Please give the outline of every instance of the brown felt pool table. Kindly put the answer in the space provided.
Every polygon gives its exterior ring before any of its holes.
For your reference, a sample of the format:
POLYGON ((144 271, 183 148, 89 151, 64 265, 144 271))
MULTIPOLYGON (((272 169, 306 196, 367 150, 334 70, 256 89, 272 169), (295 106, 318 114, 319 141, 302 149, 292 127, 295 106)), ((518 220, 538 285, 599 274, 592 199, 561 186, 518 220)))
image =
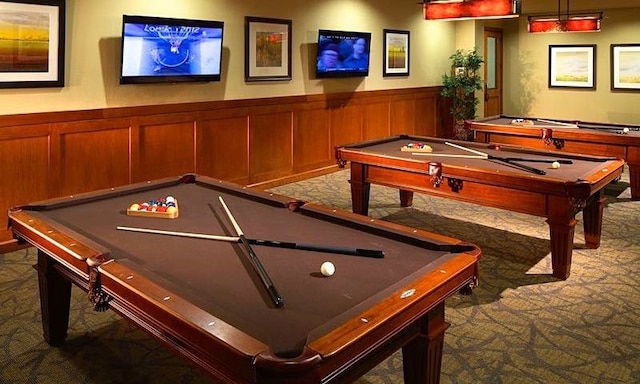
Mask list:
POLYGON ((474 132, 475 141, 489 143, 502 143, 565 152, 616 157, 626 160, 629 170, 631 193, 633 199, 640 199, 640 126, 632 125, 564 120, 499 115, 471 120, 466 123, 467 127, 474 132))
POLYGON ((459 240, 265 192, 256 191, 210 178, 187 175, 179 178, 171 178, 45 201, 13 208, 9 212, 9 224, 15 236, 38 248, 38 272, 45 341, 55 346, 67 337, 72 283, 87 291, 97 310, 112 309, 203 369, 219 383, 349 383, 401 348, 403 353, 405 383, 438 383, 444 335, 447 325, 444 316, 444 299, 460 291, 467 292, 477 283, 480 249, 459 240), (178 200, 178 216, 174 219, 127 215, 129 205, 170 196, 178 200), (199 234, 235 237, 234 219, 250 243, 258 262, 247 256, 249 252, 238 243, 191 237, 199 234), (260 264, 285 304, 279 308, 271 301, 256 264, 260 264), (331 261, 336 267, 336 273, 326 278, 320 272, 321 263, 331 261), (367 257, 350 254, 354 250, 382 251, 384 257, 367 257), (120 227, 169 231, 165 234, 135 232, 116 228, 120 227), (267 239, 295 247, 264 246, 267 239), (221 197, 233 216, 233 220, 223 211, 221 197))
POLYGON ((350 162, 350 181, 353 212, 367 215, 371 183, 400 189, 400 205, 406 207, 412 205, 414 191, 512 211, 544 217, 549 225, 552 260, 553 276, 562 279, 569 278, 576 216, 582 210, 586 244, 590 248, 597 248, 600 244, 605 186, 620 177, 625 161, 619 159, 544 151, 507 145, 495 145, 418 136, 400 135, 336 147, 336 159, 341 167, 350 162), (410 144, 425 144, 431 147, 431 152, 416 153, 401 150, 410 144), (488 156, 527 160, 507 163, 491 158, 479 158, 478 154, 457 148, 461 146, 488 156), (571 164, 563 164, 558 168, 551 168, 555 160, 571 164), (526 166, 529 170, 517 167, 526 166))

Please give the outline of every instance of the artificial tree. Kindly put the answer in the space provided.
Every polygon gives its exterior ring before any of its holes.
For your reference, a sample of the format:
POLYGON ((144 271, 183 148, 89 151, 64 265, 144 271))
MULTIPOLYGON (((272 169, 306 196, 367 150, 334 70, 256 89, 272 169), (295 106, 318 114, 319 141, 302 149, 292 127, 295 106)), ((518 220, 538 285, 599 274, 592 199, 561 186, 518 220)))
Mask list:
POLYGON ((468 120, 476 117, 476 108, 479 102, 474 92, 482 89, 482 81, 479 72, 483 59, 475 50, 464 50, 460 49, 450 56, 452 70, 450 74, 444 74, 442 77, 443 85, 442 96, 452 99, 451 113, 454 120, 454 129, 455 137, 462 140, 470 140, 470 134, 465 128, 464 122, 468 120))

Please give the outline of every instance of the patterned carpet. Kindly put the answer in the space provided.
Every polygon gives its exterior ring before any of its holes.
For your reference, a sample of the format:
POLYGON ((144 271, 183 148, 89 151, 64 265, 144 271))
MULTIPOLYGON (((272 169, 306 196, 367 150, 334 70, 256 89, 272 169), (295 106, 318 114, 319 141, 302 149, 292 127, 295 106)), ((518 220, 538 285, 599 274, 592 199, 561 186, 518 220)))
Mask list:
MULTIPOLYGON (((577 225, 571 277, 565 282, 550 276, 550 263, 548 226, 541 218, 420 195, 414 196, 414 207, 399 208, 396 189, 372 186, 370 216, 428 230, 475 243, 483 250, 480 285, 471 296, 453 296, 447 302, 447 320, 452 323, 445 336, 442 383, 547 383, 605 384, 640 383, 640 201, 631 201, 626 172, 621 182, 608 186, 601 245, 599 249, 585 249, 581 225, 577 225)), ((74 288, 68 341, 61 348, 50 348, 42 339, 36 272, 32 268, 36 253, 33 248, 0 256, 0 383, 204 383, 210 381, 198 371, 112 312, 94 313, 80 290, 74 288)), ((350 204, 348 170, 274 188, 274 192, 349 210, 350 204)), ((358 384, 402 383, 401 355, 397 353, 359 380, 358 384)))

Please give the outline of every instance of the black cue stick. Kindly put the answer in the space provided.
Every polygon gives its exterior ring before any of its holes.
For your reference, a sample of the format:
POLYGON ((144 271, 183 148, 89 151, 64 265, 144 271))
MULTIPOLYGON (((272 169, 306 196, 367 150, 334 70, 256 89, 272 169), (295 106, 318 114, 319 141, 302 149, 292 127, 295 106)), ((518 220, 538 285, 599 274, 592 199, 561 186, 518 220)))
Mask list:
POLYGON ((540 175, 546 175, 546 171, 542 170, 522 164, 514 162, 510 160, 507 159, 509 158, 504 158, 496 156, 487 155, 487 159, 499 161, 515 167, 526 171, 540 175))
POLYGON ((481 156, 485 159, 490 159, 500 161, 517 168, 533 173, 540 175, 546 175, 545 171, 532 167, 507 160, 507 157, 503 157, 490 155, 484 152, 479 151, 449 142, 445 142, 445 144, 481 156))
MULTIPOLYGON (((384 251, 380 250, 331 246, 310 244, 272 240, 255 239, 247 238, 248 244, 291 249, 329 253, 376 258, 384 258, 384 251)), ((199 233, 172 231, 133 227, 119 226, 115 229, 128 231, 164 235, 222 241, 236 243, 241 241, 239 237, 229 236, 214 235, 199 233)))
POLYGON ((284 300, 278 292, 267 272, 249 243, 243 232, 231 213, 221 195, 219 199, 229 219, 234 227, 241 242, 249 256, 255 269, 275 306, 280 309, 284 304, 284 300))
MULTIPOLYGON (((557 162, 561 164, 573 164, 573 160, 563 159, 542 159, 528 158, 506 157, 498 157, 501 159, 509 161, 524 161, 529 162, 546 163, 550 163, 557 162)), ((491 155, 488 157, 491 158, 491 155)))

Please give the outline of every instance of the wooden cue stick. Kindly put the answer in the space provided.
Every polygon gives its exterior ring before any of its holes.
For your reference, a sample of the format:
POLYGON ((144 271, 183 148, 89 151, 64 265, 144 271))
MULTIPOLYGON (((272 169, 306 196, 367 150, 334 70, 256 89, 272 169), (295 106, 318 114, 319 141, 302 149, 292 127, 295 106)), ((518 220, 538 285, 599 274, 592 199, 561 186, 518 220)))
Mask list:
POLYGON ((537 119, 535 120, 544 123, 554 124, 564 126, 578 128, 578 126, 577 124, 567 123, 551 120, 541 119, 537 119))
POLYGON ((441 154, 435 153, 437 154, 426 152, 412 152, 412 155, 421 156, 427 156, 442 157, 463 158, 481 159, 485 159, 486 157, 487 156, 471 155, 447 154, 441 154))
MULTIPOLYGON (((353 248, 321 245, 309 244, 271 240, 254 239, 248 238, 248 242, 253 245, 258 245, 301 250, 340 254, 376 258, 384 258, 384 251, 373 249, 353 248)), ((171 231, 134 227, 119 226, 115 228, 120 230, 153 234, 165 235, 181 237, 220 241, 236 243, 240 242, 240 237, 215 235, 187 232, 171 231)))
POLYGON ((445 142, 447 145, 482 156, 477 158, 497 160, 523 170, 540 175, 544 175, 547 173, 544 171, 536 168, 521 164, 511 161, 504 157, 494 156, 490 155, 486 153, 468 148, 449 142, 445 142))
POLYGON ((481 156, 488 159, 489 155, 483 152, 464 147, 453 143, 447 142, 445 142, 445 144, 462 150, 473 153, 479 156, 481 156))
POLYGON ((133 227, 119 226, 115 228, 120 230, 145 233, 166 235, 182 237, 205 239, 210 240, 214 240, 237 243, 241 241, 239 237, 223 236, 197 233, 185 232, 169 231, 152 229, 133 227))
POLYGON ((238 224, 221 196, 219 196, 219 200, 235 230, 251 260, 253 265, 269 295, 274 305, 278 308, 282 307, 284 304, 284 300, 278 292, 267 272, 249 243, 242 230, 238 224))

